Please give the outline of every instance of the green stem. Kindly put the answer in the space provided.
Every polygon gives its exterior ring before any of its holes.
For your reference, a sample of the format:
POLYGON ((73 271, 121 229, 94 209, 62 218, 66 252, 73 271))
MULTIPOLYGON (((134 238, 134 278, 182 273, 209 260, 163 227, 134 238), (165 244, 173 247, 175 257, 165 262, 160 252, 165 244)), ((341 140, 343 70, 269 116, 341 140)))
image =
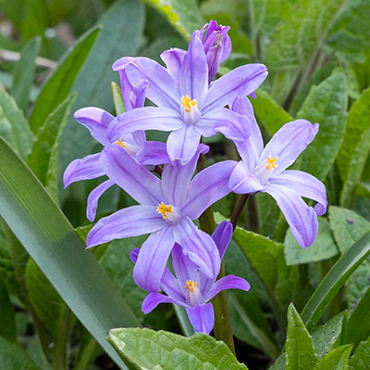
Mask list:
MULTIPOLYGON (((231 322, 229 309, 227 295, 227 291, 222 291, 211 300, 214 308, 215 320, 214 331, 214 335, 217 340, 222 340, 228 347, 232 353, 236 356, 233 336, 231 326, 231 322)), ((212 206, 208 207, 199 218, 200 229, 211 235, 215 228, 215 221, 212 206)), ((205 162, 204 157, 202 154, 198 162, 198 173, 205 168, 205 162)), ((222 259, 220 271, 218 278, 219 279, 225 276, 225 267, 224 262, 222 259)))

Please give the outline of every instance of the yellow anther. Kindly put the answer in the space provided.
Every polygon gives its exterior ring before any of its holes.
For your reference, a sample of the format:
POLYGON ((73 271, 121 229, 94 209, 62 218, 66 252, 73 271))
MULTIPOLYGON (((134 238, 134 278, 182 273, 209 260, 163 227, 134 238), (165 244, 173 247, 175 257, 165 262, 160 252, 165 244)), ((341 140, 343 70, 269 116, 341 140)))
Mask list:
POLYGON ((274 163, 277 161, 278 157, 279 156, 276 156, 272 158, 271 157, 271 153, 267 159, 266 168, 266 169, 270 171, 271 170, 277 167, 278 166, 274 163))
POLYGON ((124 143, 120 137, 119 140, 120 141, 115 141, 115 144, 117 144, 121 146, 122 148, 127 149, 125 145, 124 144, 124 143))
POLYGON ((185 285, 185 289, 189 290, 190 293, 193 293, 194 292, 197 285, 197 282, 193 282, 192 280, 187 280, 185 285))
POLYGON ((167 218, 167 214, 170 213, 172 213, 172 205, 166 205, 162 202, 156 209, 158 213, 162 215, 164 219, 167 218))
POLYGON ((184 107, 186 112, 190 112, 192 108, 192 107, 196 106, 197 101, 195 99, 191 101, 189 96, 187 95, 181 98, 181 103, 184 107))

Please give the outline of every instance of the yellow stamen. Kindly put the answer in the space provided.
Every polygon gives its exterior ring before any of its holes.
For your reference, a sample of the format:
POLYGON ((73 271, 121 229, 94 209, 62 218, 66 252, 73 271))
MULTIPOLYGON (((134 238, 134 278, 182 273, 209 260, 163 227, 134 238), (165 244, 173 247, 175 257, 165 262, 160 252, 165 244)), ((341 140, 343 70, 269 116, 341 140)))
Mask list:
POLYGON ((196 99, 195 99, 191 101, 189 96, 187 95, 181 98, 181 103, 184 107, 186 112, 190 112, 192 108, 192 107, 196 106, 196 99))
POLYGON ((125 147, 124 143, 120 137, 119 140, 120 141, 115 141, 115 144, 117 144, 121 146, 122 148, 126 149, 126 145, 125 147))
POLYGON ((193 293, 194 292, 197 285, 197 282, 194 282, 190 280, 187 280, 185 285, 185 289, 189 290, 190 293, 193 293))
POLYGON ((266 169, 270 171, 271 170, 277 167, 278 166, 274 163, 277 161, 278 157, 279 156, 276 156, 272 158, 271 157, 271 153, 267 159, 266 168, 266 169))
POLYGON ((156 209, 158 213, 162 215, 164 219, 167 218, 167 214, 170 213, 172 213, 172 205, 166 205, 162 202, 156 209))

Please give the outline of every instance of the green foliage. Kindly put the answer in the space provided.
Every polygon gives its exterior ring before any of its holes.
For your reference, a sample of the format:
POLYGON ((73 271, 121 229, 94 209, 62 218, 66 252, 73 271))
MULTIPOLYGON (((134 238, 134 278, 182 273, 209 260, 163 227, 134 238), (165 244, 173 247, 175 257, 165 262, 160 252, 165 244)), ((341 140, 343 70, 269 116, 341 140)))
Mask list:
POLYGON ((319 227, 318 234, 313 244, 308 249, 302 249, 289 230, 286 235, 284 243, 284 254, 287 265, 296 265, 324 260, 333 257, 338 254, 338 249, 335 243, 328 221, 323 218, 319 218, 319 227))
POLYGON ((320 361, 315 369, 318 370, 325 370, 329 369, 338 370, 344 370, 348 369, 348 358, 350 353, 352 349, 352 345, 345 345, 340 347, 336 348, 329 353, 320 361))
POLYGON ((100 30, 95 28, 89 31, 78 40, 73 48, 68 52, 60 63, 58 67, 45 83, 35 104, 30 119, 30 125, 34 133, 43 125, 46 120, 48 115, 58 107, 67 97, 76 78, 99 34, 100 30))
POLYGON ((184 365, 193 369, 205 369, 209 370, 214 369, 220 369, 237 370, 247 369, 246 365, 239 364, 227 347, 224 342, 218 342, 211 337, 204 334, 195 334, 191 338, 187 338, 174 334, 162 331, 157 332, 144 328, 142 329, 125 328, 109 330, 108 340, 123 359, 135 365, 135 369, 146 370, 144 369, 172 370, 180 367, 184 365))
POLYGON ((20 347, 16 344, 12 343, 1 337, 0 338, 0 363, 3 369, 10 370, 40 370, 35 364, 20 347))
POLYGON ((16 336, 15 317, 12 304, 11 304, 7 290, 0 273, 0 303, 1 301, 0 310, 0 315, 1 319, 0 324, 0 337, 8 340, 11 342, 16 342, 16 336))
POLYGON ((60 210, 33 175, 4 141, 0 141, 0 150, 2 154, 0 158, 0 203, 1 215, 64 300, 79 319, 90 331, 106 351, 114 358, 117 363, 121 363, 104 340, 107 330, 115 326, 134 326, 139 325, 137 320, 92 254, 86 250, 84 245, 60 210))
MULTIPOLYGON (((337 207, 330 207, 330 225, 340 251, 343 254, 363 235, 370 229, 370 223, 353 211, 337 207)), ((370 283, 368 279, 364 279, 364 276, 370 276, 370 257, 367 257, 351 276, 346 283, 346 292, 349 308, 351 309, 355 307, 368 288, 370 287, 370 283)))
POLYGON ((113 100, 115 109, 115 112, 117 116, 120 114, 125 112, 125 107, 121 89, 120 88, 115 82, 112 82, 111 84, 113 100))
POLYGON ((324 180, 330 169, 336 157, 342 142, 346 123, 347 98, 345 78, 342 73, 338 73, 331 76, 319 85, 311 88, 310 92, 297 115, 297 118, 305 119, 313 123, 319 123, 319 130, 313 142, 309 145, 300 158, 301 163, 300 169, 310 173, 319 179, 324 180))
POLYGON ((370 337, 366 340, 368 341, 360 342, 360 343, 354 354, 351 357, 349 361, 349 369, 352 370, 366 370, 370 369, 370 337))
POLYGON ((343 189, 341 195, 341 205, 345 207, 350 206, 353 201, 355 188, 361 177, 370 149, 370 128, 369 124, 370 118, 370 89, 364 91, 359 100, 353 104, 348 114, 347 124, 342 145, 338 154, 337 162, 341 177, 344 183, 343 189))
POLYGON ((26 159, 31 150, 34 140, 34 136, 30 129, 22 111, 18 107, 12 97, 0 86, 0 134, 12 147, 21 157, 22 159, 26 159))
POLYGON ((36 57, 38 56, 40 46, 41 38, 39 37, 35 37, 25 44, 25 45, 22 49, 20 58, 18 62, 15 66, 13 70, 13 79, 12 94, 18 106, 23 112, 26 116, 28 109, 29 97, 34 78, 35 70, 36 65, 35 64, 36 57))
POLYGON ((166 0, 162 1, 156 0, 145 0, 166 16, 173 26, 185 37, 189 39, 194 30, 201 28, 205 22, 201 16, 196 0, 189 0, 185 2, 180 0, 166 0))
POLYGON ((286 370, 299 370, 312 369, 318 364, 318 358, 314 350, 312 338, 305 327, 293 304, 290 304, 288 311, 288 328, 286 346, 286 370))

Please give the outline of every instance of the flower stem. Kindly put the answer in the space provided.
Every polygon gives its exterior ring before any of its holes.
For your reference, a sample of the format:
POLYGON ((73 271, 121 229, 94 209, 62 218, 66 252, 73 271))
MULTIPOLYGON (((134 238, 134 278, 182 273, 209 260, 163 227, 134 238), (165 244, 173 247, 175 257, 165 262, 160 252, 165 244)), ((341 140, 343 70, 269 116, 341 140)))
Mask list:
POLYGON ((230 222, 232 223, 234 231, 236 228, 237 224, 242 212, 245 205, 251 196, 250 194, 243 194, 240 199, 231 217, 230 222))
MULTIPOLYGON (((215 317, 214 335, 217 340, 222 340, 228 347, 232 353, 236 356, 233 336, 231 326, 231 322, 229 309, 227 295, 227 291, 222 291, 212 299, 215 317)), ((200 229, 205 232, 211 235, 215 228, 215 223, 212 205, 203 212, 203 213, 199 218, 200 229)), ((197 164, 198 172, 205 168, 205 162, 204 157, 202 154, 197 164)), ((222 259, 220 271, 218 278, 219 279, 225 276, 225 267, 224 262, 222 259)))

